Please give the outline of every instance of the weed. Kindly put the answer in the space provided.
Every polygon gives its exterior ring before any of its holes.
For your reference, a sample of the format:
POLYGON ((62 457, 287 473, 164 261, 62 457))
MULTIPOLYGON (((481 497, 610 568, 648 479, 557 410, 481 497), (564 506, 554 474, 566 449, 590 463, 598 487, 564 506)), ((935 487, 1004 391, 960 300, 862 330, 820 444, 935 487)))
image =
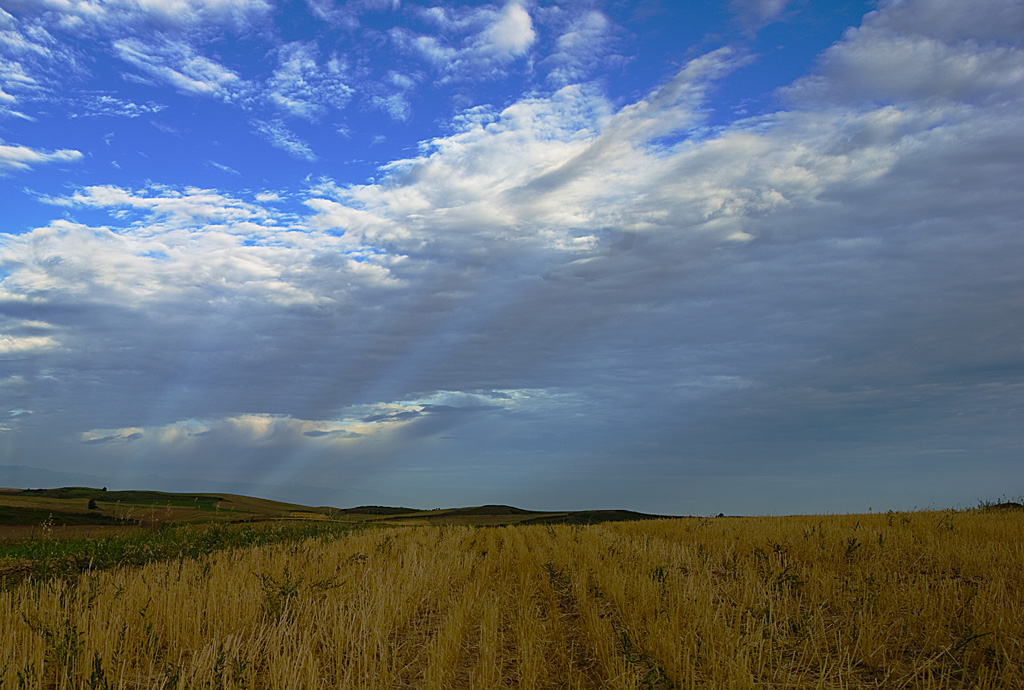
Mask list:
POLYGON ((302 578, 293 578, 288 566, 286 565, 281 576, 277 578, 269 575, 259 575, 262 587, 262 607, 268 617, 277 620, 281 618, 290 602, 298 593, 303 581, 302 578))
POLYGON ((247 690, 248 686, 248 681, 245 674, 249 666, 249 662, 241 659, 236 658, 231 661, 231 681, 232 685, 243 690, 247 690))
POLYGON ((852 560, 855 556, 856 552, 861 548, 862 544, 856 537, 849 537, 846 541, 846 546, 844 556, 844 558, 848 561, 852 560))
POLYGON ((90 690, 109 690, 109 686, 104 669, 101 656, 98 652, 94 652, 92 666, 92 671, 89 678, 89 686, 90 690))
POLYGON ((18 690, 33 690, 39 686, 38 674, 34 663, 31 662, 26 665, 24 669, 16 672, 18 690))

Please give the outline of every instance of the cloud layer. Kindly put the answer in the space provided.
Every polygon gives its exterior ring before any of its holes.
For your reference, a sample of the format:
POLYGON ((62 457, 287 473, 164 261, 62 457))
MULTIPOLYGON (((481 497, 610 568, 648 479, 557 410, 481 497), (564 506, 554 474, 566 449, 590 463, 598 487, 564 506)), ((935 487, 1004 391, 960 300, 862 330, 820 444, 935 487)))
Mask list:
MULTIPOLYGON (((288 188, 268 189, 254 175, 236 189, 173 182, 72 184, 40 197, 53 219, 26 231, 0 234, 0 395, 8 402, 0 438, 8 463, 72 468, 70 457, 110 476, 161 475, 327 487, 316 502, 447 504, 509 502, 531 507, 627 507, 675 513, 844 510, 972 501, 1018 472, 1024 363, 1019 331, 1024 284, 1020 277, 1024 92, 1024 17, 1014 3, 913 1, 884 4, 838 38, 803 75, 780 88, 772 110, 711 126, 716 93, 760 58, 738 43, 694 52, 656 84, 626 100, 590 78, 595 55, 610 56, 622 31, 597 9, 550 21, 533 5, 418 9, 412 24, 373 35, 420 66, 368 86, 374 69, 307 41, 283 41, 267 58, 272 77, 263 80, 204 54, 181 37, 109 36, 111 52, 134 75, 185 96, 236 110, 241 127, 311 166, 320 156, 294 129, 324 123, 370 94, 362 107, 400 123, 413 118, 415 93, 431 80, 453 85, 507 78, 521 61, 536 64, 538 88, 503 102, 466 104, 414 149, 380 163, 370 181, 315 174, 288 188)), ((145 20, 176 29, 271 21, 264 3, 96 4, 51 2, 18 16, 52 30, 145 20)), ((77 162, 80 151, 0 145, 0 172, 77 162)), ((317 20, 357 32, 397 5, 343 10, 311 1, 317 20)), ((745 32, 780 17, 786 3, 734 3, 745 32)), ((1 85, 17 105, 31 89, 18 90, 12 61, 1 85)))

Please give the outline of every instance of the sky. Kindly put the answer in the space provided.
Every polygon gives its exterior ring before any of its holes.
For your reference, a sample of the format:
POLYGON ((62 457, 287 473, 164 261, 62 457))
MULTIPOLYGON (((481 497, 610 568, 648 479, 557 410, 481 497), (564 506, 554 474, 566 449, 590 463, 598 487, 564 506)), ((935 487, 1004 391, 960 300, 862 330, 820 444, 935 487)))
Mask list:
POLYGON ((85 485, 189 491, 233 491, 315 505, 385 504, 426 508, 505 503, 533 509, 623 508, 672 515, 828 513, 967 506, 1024 493, 1024 5, 1018 0, 837 1, 781 0, 513 0, 495 3, 401 0, 0 0, 0 486, 85 485))

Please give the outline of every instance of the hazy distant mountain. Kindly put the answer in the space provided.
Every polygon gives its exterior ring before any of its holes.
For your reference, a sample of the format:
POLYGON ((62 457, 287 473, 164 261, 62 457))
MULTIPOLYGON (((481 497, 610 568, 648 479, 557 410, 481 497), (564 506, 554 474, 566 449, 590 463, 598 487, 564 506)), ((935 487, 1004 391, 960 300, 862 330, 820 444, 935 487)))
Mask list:
POLYGON ((62 486, 102 486, 108 484, 106 480, 97 476, 85 473, 64 472, 19 465, 0 465, 0 487, 19 488, 32 488, 62 486))
POLYGON ((315 497, 319 503, 328 504, 332 502, 332 493, 312 488, 291 485, 273 486, 252 483, 215 481, 206 479, 176 478, 154 474, 118 477, 104 477, 87 473, 65 472, 19 465, 0 465, 0 487, 15 488, 34 488, 72 486, 108 487, 112 490, 121 489, 142 489, 173 492, 189 492, 193 491, 220 492, 285 500, 291 500, 297 495, 306 495, 315 497))

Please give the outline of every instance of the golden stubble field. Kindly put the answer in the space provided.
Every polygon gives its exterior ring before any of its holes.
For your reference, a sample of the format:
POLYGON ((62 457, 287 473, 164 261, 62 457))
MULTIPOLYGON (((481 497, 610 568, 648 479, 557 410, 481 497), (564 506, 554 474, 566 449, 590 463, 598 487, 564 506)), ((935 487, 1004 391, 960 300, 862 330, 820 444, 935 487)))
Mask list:
POLYGON ((977 511, 817 517, 678 519, 585 526, 366 528, 341 538, 234 550, 82 575, 74 579, 27 580, 0 590, 0 688, 374 688, 1024 688, 1024 511, 977 511))

